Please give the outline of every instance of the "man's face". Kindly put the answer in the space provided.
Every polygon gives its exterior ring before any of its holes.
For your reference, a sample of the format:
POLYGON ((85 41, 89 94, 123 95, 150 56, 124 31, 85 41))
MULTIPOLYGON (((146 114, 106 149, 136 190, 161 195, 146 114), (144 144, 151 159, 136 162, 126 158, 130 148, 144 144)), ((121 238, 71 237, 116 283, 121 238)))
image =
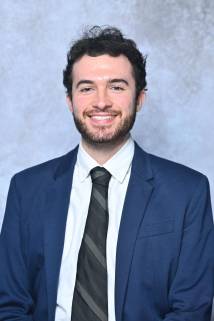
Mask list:
POLYGON ((119 143, 128 137, 129 132, 133 125, 138 107, 143 99, 143 92, 140 94, 137 105, 136 100, 135 81, 133 76, 132 67, 129 61, 125 56, 121 55, 117 57, 112 57, 106 54, 96 57, 85 55, 74 64, 72 75, 73 80, 72 89, 72 100, 68 97, 68 103, 73 115, 76 126, 85 141, 91 144, 104 143, 119 143))

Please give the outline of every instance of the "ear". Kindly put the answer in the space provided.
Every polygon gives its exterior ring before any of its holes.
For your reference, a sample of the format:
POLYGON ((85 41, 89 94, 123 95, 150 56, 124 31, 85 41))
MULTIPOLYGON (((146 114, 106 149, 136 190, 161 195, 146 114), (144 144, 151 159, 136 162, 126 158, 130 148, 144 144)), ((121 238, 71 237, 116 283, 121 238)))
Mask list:
POLYGON ((66 97, 66 101, 70 111, 73 113, 73 104, 71 99, 68 95, 66 97))
POLYGON ((138 113, 141 109, 144 103, 145 99, 145 92, 143 89, 139 94, 137 101, 137 111, 138 113))

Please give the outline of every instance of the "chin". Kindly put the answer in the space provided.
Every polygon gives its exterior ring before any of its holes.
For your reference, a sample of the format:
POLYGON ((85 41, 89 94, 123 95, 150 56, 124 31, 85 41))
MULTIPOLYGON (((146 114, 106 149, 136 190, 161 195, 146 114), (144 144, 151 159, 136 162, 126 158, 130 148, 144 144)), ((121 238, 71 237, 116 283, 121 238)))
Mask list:
POLYGON ((126 135, 121 135, 123 136, 113 133, 115 134, 101 135, 89 134, 85 135, 82 132, 82 136, 84 140, 88 143, 92 145, 113 145, 111 144, 117 145, 124 141, 128 136, 128 134, 126 135))

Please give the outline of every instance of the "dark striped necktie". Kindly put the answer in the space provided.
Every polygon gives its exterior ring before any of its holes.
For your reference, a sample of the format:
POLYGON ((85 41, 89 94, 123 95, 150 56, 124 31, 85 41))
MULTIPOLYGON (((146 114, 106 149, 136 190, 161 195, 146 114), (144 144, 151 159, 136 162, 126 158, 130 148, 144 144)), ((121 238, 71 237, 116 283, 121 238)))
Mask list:
POLYGON ((111 175, 108 171, 101 167, 96 167, 91 170, 92 188, 90 203, 83 237, 78 257, 76 280, 74 291, 71 317, 71 321, 108 321, 108 306, 107 283, 106 245, 107 232, 108 226, 108 187, 111 175))

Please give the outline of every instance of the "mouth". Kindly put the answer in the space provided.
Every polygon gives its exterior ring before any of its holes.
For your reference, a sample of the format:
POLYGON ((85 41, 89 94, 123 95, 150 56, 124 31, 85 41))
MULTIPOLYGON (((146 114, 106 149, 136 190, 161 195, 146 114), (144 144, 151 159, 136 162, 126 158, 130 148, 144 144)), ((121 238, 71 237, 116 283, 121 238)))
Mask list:
POLYGON ((101 126, 107 125, 111 125, 115 119, 118 115, 118 113, 92 113, 94 114, 89 114, 87 115, 92 123, 92 124, 97 125, 103 125, 101 126))

